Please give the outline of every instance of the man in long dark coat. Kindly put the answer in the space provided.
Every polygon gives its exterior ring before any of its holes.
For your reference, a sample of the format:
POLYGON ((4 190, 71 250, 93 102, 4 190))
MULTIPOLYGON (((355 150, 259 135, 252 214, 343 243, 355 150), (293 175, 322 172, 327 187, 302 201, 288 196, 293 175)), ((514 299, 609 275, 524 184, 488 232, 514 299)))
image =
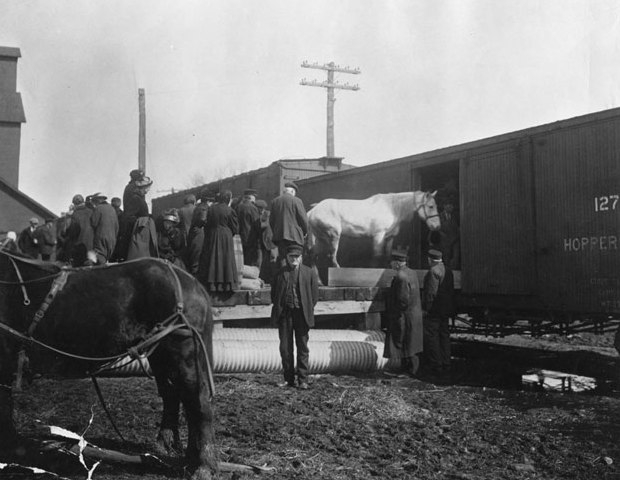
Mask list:
POLYGON ((298 385, 299 389, 308 389, 309 349, 308 350, 309 329, 314 326, 314 308, 318 300, 318 278, 315 271, 302 263, 302 247, 295 244, 290 244, 285 252, 286 264, 279 271, 274 280, 271 290, 271 298, 273 305, 271 315, 272 324, 277 325, 279 331, 280 351, 284 375, 284 383, 279 386, 295 387, 295 374, 297 372, 298 385), (297 348, 297 367, 295 373, 294 359, 294 341, 297 348))
POLYGON ((395 249, 392 254, 391 266, 396 272, 391 284, 386 300, 386 309, 385 316, 387 323, 387 330, 384 351, 384 358, 399 359, 401 371, 411 375, 416 373, 419 366, 419 361, 417 354, 423 350, 423 322, 419 286, 417 276, 414 271, 407 267, 407 253, 395 249))
POLYGON ((209 207, 214 203, 216 196, 214 192, 208 189, 203 189, 200 193, 199 202, 193 211, 190 227, 187 239, 187 246, 184 261, 189 272, 196 276, 198 273, 201 255, 204 242, 204 226, 206 222, 209 207))
POLYGON ((237 205, 236 210, 239 223, 239 233, 241 240, 243 249, 244 265, 258 266, 259 229, 257 231, 257 223, 260 218, 258 209, 255 205, 256 194, 256 190, 252 189, 245 189, 242 201, 237 205))
POLYGON ((98 193, 91 196, 91 202, 95 206, 91 217, 91 224, 94 231, 93 248, 96 258, 96 264, 104 264, 110 261, 116 245, 119 227, 117 211, 106 201, 107 197, 98 193))
POLYGON ((70 254, 70 261, 73 266, 83 266, 87 260, 87 252, 93 249, 94 232, 91 223, 92 210, 85 204, 83 196, 77 193, 72 200, 74 207, 71 224, 69 226, 67 232, 67 240, 71 247, 70 254))
POLYGON ((296 184, 292 182, 287 182, 285 186, 283 194, 275 198, 271 204, 270 224, 273 234, 273 241, 279 249, 279 256, 281 259, 285 256, 286 249, 290 244, 294 244, 302 246, 305 244, 305 236, 308 230, 308 220, 305 208, 302 201, 297 196, 298 188, 296 184))
POLYGON ((194 211, 196 207, 196 196, 193 194, 189 194, 184 197, 183 206, 177 209, 177 213, 179 218, 179 227, 184 229, 184 234, 186 239, 188 237, 191 226, 194 211))
POLYGON ((450 268, 442 262, 442 252, 435 250, 428 250, 429 269, 424 278, 424 293, 423 298, 424 320, 424 357, 428 364, 429 373, 433 375, 449 374, 451 356, 449 324, 449 318, 455 314, 454 285, 453 273, 450 268))
POLYGON ((37 244, 39 248, 39 252, 42 260, 49 261, 54 253, 57 241, 56 240, 56 235, 54 225, 54 218, 47 218, 44 224, 35 230, 34 235, 37 240, 37 244))
POLYGON ((22 230, 18 238, 17 243, 20 251, 27 256, 36 259, 38 258, 39 252, 38 241, 34 234, 38 227, 39 221, 36 217, 32 217, 29 221, 29 226, 22 230))

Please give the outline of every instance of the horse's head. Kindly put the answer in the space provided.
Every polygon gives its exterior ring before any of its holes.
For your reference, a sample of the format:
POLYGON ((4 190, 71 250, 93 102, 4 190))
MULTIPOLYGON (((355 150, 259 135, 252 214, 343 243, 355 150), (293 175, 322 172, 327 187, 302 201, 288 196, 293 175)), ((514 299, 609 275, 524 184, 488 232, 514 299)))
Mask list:
POLYGON ((437 191, 433 192, 434 193, 425 192, 422 197, 422 201, 417 204, 416 210, 421 219, 425 221, 428 227, 432 231, 436 231, 441 227, 440 218, 435 198, 437 191))

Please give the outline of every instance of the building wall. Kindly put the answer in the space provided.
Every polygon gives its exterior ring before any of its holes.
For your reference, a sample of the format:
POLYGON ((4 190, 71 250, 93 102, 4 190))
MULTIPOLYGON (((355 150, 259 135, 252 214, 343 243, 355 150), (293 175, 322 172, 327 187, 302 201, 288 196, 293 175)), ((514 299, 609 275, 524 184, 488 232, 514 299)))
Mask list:
POLYGON ((36 211, 30 208, 22 202, 18 201, 12 196, 0 190, 0 205, 3 205, 0 209, 0 235, 3 236, 7 232, 12 230, 19 234, 21 230, 28 226, 28 220, 32 217, 37 217, 41 225, 44 219, 40 211, 36 211))
POLYGON ((0 122, 0 176, 8 183, 17 189, 19 177, 19 163, 21 127, 19 123, 0 122))

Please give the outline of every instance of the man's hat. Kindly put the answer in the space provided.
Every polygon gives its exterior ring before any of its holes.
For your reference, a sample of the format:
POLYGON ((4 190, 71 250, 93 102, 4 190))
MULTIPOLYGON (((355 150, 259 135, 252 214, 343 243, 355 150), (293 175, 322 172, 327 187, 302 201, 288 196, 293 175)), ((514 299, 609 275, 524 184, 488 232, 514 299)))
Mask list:
POLYGON ((257 199, 259 200, 256 200, 255 205, 258 208, 264 208, 266 209, 268 207, 267 202, 261 199, 257 199))
POLYGON ((184 204, 186 205, 191 204, 195 204, 196 200, 196 196, 193 194, 189 194, 184 197, 184 204))
POLYGON ((303 251, 303 247, 299 245, 295 244, 291 244, 287 246, 286 254, 289 255, 302 255, 303 251))
POLYGON ((299 190, 298 186, 293 182, 288 182, 283 186, 295 189, 297 191, 299 190))
POLYGON ((408 258, 408 255, 407 251, 399 249, 393 249, 391 253, 391 258, 394 260, 400 261, 404 261, 406 262, 408 258))
POLYGON ((144 177, 138 180, 136 180, 135 185, 138 187, 146 187, 152 185, 153 181, 149 178, 151 177, 144 176, 144 177))
POLYGON ((252 195, 256 196, 257 194, 257 190, 255 189, 249 188, 244 190, 243 195, 252 195))
POLYGON ((209 189, 202 189, 200 193, 200 197, 201 201, 214 201, 216 197, 216 192, 213 191, 209 189))
POLYGON ((54 223, 55 219, 56 218, 51 217, 47 217, 46 219, 45 217, 45 222, 46 224, 50 223, 54 223))
POLYGON ((428 251, 428 257, 432 259, 433 260, 442 260, 442 252, 438 250, 432 249, 428 251))
POLYGON ((179 223, 180 221, 177 210, 175 209, 169 209, 164 212, 163 216, 163 220, 167 220, 172 222, 175 223, 179 223))
POLYGON ((39 222, 38 218, 37 217, 33 217, 29 219, 29 223, 38 224, 39 222))
POLYGON ((84 198, 81 194, 77 194, 73 196, 72 201, 73 205, 77 205, 76 206, 84 203, 84 198))
POLYGON ((103 195, 99 192, 98 192, 91 195, 90 194, 90 199, 93 200, 106 200, 107 198, 107 196, 103 195))

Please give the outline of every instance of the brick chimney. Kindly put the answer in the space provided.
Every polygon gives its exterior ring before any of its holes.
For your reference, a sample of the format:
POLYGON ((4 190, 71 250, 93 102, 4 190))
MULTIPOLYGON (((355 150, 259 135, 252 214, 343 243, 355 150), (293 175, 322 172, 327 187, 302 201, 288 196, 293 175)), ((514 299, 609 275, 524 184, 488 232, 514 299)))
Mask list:
POLYGON ((18 48, 0 46, 0 177, 8 184, 18 189, 21 124, 26 121, 20 93, 16 93, 17 79, 17 62, 21 54, 18 48))

